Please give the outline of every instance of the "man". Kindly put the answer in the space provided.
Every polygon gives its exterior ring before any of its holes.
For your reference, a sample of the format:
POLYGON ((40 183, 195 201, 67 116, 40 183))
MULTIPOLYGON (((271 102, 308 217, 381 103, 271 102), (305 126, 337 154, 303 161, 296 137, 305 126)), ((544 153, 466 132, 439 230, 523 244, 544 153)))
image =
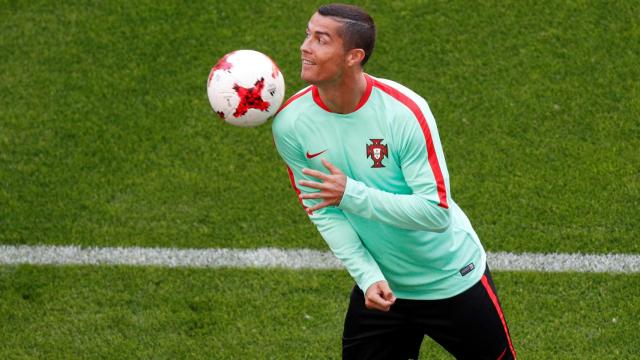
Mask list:
POLYGON ((515 354, 486 262, 486 255, 467 217, 451 198, 448 173, 435 121, 425 100, 402 85, 365 74, 363 68, 375 46, 375 26, 370 16, 358 7, 340 4, 330 4, 319 8, 309 21, 305 39, 301 46, 302 64, 301 76, 310 86, 297 93, 282 106, 273 123, 274 140, 278 151, 288 166, 291 182, 308 214, 335 255, 340 259, 357 283, 352 292, 343 332, 343 357, 350 359, 398 359, 417 358, 424 334, 431 337, 457 358, 484 359, 512 359, 515 354))

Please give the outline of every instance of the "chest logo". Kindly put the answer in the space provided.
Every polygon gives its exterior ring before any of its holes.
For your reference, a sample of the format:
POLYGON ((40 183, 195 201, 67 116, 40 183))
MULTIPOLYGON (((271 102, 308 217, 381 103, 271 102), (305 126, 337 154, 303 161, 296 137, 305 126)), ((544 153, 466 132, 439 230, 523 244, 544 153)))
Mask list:
POLYGON ((326 149, 325 150, 315 153, 311 154, 307 151, 306 156, 309 160, 310 159, 314 158, 322 154, 328 150, 326 149))
POLYGON ((372 158, 373 162, 372 168, 379 168, 386 167, 382 163, 383 159, 388 156, 388 149, 387 145, 382 144, 383 139, 369 139, 373 144, 367 144, 366 149, 367 158, 372 158))

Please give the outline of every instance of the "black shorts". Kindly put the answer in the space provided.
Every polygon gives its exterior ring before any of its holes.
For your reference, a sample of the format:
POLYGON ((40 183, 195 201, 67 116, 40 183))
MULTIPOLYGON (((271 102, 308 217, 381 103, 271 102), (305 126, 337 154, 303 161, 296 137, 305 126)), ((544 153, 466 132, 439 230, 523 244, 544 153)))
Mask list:
POLYGON ((353 289, 344 325, 343 342, 343 359, 417 359, 424 334, 430 337, 458 359, 515 359, 515 353, 506 323, 488 267, 481 280, 469 289, 462 293, 451 298, 440 300, 415 300, 397 299, 389 312, 366 309, 364 295, 357 285, 353 289))

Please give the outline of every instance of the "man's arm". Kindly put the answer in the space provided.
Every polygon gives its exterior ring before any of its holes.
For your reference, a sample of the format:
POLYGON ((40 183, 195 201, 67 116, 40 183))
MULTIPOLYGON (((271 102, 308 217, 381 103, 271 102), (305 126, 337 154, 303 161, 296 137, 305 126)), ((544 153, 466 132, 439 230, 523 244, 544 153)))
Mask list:
POLYGON ((303 179, 299 184, 320 190, 320 192, 300 195, 301 199, 323 199, 310 210, 315 210, 332 205, 346 212, 405 229, 440 232, 446 230, 450 223, 448 183, 443 174, 447 174, 443 156, 437 157, 442 151, 439 147, 439 140, 433 122, 430 142, 431 150, 429 151, 425 134, 419 123, 414 120, 402 126, 398 137, 402 139, 402 145, 399 151, 400 164, 405 180, 414 193, 410 194, 396 194, 369 187, 363 183, 347 177, 338 169, 324 159, 323 164, 329 169, 329 174, 305 168, 304 173, 315 178, 311 181, 303 179))
POLYGON ((429 194, 415 193, 409 195, 401 194, 394 194, 366 186, 364 183, 348 178, 345 188, 344 196, 339 204, 339 208, 347 212, 366 218, 409 230, 417 230, 439 232, 445 231, 450 223, 449 209, 441 206, 430 198, 429 194))
MULTIPOLYGON (((344 265, 362 290, 366 292, 371 285, 385 279, 377 264, 341 210, 335 207, 318 209, 317 211, 309 211, 319 200, 301 200, 311 219, 334 254, 344 265)), ((290 124, 285 123, 287 119, 275 119, 273 126, 274 141, 278 152, 287 165, 294 189, 299 192, 297 182, 304 179, 311 179, 306 175, 302 173, 302 169, 308 165, 303 152, 290 124)))

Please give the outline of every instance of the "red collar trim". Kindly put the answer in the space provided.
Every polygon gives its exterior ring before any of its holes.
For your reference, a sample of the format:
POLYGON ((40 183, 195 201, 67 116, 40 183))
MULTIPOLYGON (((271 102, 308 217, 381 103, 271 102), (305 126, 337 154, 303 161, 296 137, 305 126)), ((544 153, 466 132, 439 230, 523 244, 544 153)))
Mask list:
POLYGON ((318 88, 314 85, 312 87, 312 96, 315 103, 324 110, 328 112, 332 112, 324 103, 320 97, 318 88))
MULTIPOLYGON (((365 74, 364 75, 366 82, 366 87, 365 91, 355 109, 353 112, 357 111, 365 105, 371 94, 373 86, 373 81, 369 75, 365 74)), ((318 88, 315 85, 311 87, 312 91, 313 99, 316 104, 324 110, 328 112, 332 112, 324 103, 320 97, 318 88)))

